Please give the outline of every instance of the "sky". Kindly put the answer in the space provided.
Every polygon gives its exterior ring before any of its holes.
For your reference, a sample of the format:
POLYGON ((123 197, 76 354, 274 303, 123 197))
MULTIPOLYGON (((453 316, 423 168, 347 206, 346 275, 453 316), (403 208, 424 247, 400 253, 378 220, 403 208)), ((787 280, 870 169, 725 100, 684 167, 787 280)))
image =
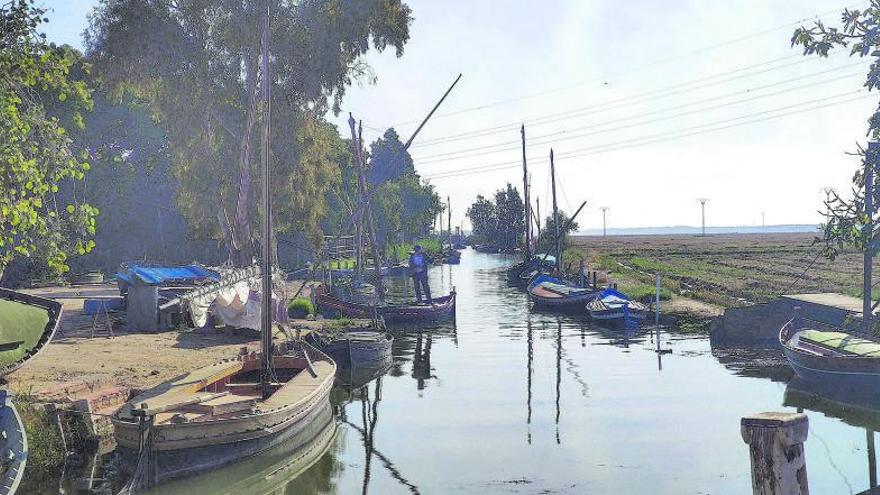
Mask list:
MULTIPOLYGON (((521 191, 523 180, 520 126, 525 125, 532 200, 539 199, 543 217, 551 206, 549 154, 554 151, 558 207, 570 213, 588 201, 577 220, 582 229, 602 227, 601 207, 606 207, 609 228, 700 225, 700 198, 706 198, 706 221, 709 226, 818 223, 826 186, 847 192, 859 159, 846 154, 865 141, 866 122, 879 98, 863 89, 868 63, 841 50, 826 59, 804 56, 789 44, 793 29, 818 18, 835 25, 843 8, 860 8, 865 2, 802 0, 651 1, 579 0, 446 0, 407 0, 414 17, 403 57, 396 57, 393 49, 366 55, 377 81, 363 80, 347 90, 340 115, 327 117, 346 133, 348 112, 363 121, 365 140, 370 143, 392 125, 405 140, 460 73, 461 80, 410 148, 418 173, 452 201, 452 224, 470 228, 464 213, 478 194, 490 196, 509 181, 521 191)), ((81 36, 94 0, 45 1, 50 21, 44 28, 49 40, 82 48, 81 36)))

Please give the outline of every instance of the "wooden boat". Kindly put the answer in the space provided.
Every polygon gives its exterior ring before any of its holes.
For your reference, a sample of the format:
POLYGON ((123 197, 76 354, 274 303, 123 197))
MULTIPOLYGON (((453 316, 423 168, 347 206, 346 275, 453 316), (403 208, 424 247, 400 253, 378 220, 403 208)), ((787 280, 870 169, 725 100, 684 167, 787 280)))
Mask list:
POLYGON ((62 309, 61 304, 55 301, 7 289, 0 288, 0 376, 10 373, 38 354, 52 338, 59 325, 62 309))
POLYGON ((329 451, 335 440, 337 432, 337 424, 333 415, 332 406, 328 403, 322 406, 317 417, 306 428, 299 430, 283 442, 261 454, 218 470, 193 477, 174 481, 162 485, 149 493, 168 495, 180 494, 231 495, 247 494, 260 495, 286 492, 286 487, 315 464, 329 451))
POLYGON ((445 264, 460 264, 461 258, 461 254, 458 250, 450 249, 446 254, 444 260, 445 264))
POLYGON ((506 271, 507 279, 509 283, 523 287, 528 286, 529 282, 537 275, 544 273, 549 273, 555 266, 555 258, 549 255, 535 255, 527 260, 518 263, 510 267, 506 271))
POLYGON ((779 340, 786 357, 797 375, 806 382, 819 385, 832 384, 835 388, 874 394, 880 393, 880 343, 874 337, 840 328, 813 322, 796 315, 780 329, 779 340))
POLYGON ((591 318, 598 321, 609 323, 621 323, 627 326, 637 325, 639 321, 644 320, 647 314, 647 307, 639 302, 630 300, 626 295, 612 288, 607 288, 602 291, 594 298, 587 303, 586 307, 591 318))
POLYGON ((435 298, 431 304, 390 305, 376 306, 353 303, 339 299, 329 294, 324 286, 319 286, 315 290, 317 304, 322 312, 355 318, 371 318, 375 316, 382 316, 386 324, 431 321, 454 317, 455 313, 456 293, 454 287, 449 295, 435 298))
POLYGON ((210 469, 214 469, 260 453, 286 440, 312 424, 326 407, 337 366, 329 357, 307 345, 287 342, 278 346, 276 354, 272 356, 274 379, 269 385, 271 393, 263 399, 260 382, 262 356, 258 352, 244 353, 235 358, 195 370, 172 379, 139 395, 124 405, 112 418, 114 434, 127 468, 136 475, 144 458, 157 453, 152 461, 155 479, 159 481, 188 476, 210 469), (148 425, 149 449, 141 449, 142 417, 148 425))
POLYGON ((355 362, 365 362, 383 359, 385 355, 390 355, 393 341, 393 337, 390 333, 374 331, 370 329, 339 331, 327 330, 311 332, 304 338, 307 342, 331 357, 340 368, 355 362))
POLYGON ((527 287, 528 298, 534 303, 548 308, 572 311, 583 310, 586 303, 596 297, 597 292, 588 288, 578 287, 562 280, 545 274, 541 274, 534 277, 527 287))
POLYGON ((28 445, 23 423, 14 405, 5 390, 0 390, 0 433, 0 452, 2 456, 0 460, 0 493, 7 494, 14 494, 23 478, 28 454, 28 445))

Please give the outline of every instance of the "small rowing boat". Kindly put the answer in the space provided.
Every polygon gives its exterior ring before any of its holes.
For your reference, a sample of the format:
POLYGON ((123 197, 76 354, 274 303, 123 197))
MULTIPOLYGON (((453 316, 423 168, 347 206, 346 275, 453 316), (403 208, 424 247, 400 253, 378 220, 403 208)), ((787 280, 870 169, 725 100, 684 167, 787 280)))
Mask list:
POLYGON ((870 394, 880 393, 880 342, 872 336, 811 321, 797 315, 780 328, 779 341, 786 357, 797 375, 806 382, 818 385, 832 385, 837 389, 843 389, 870 394))
POLYGON ((15 370, 39 353, 52 338, 59 325, 62 310, 61 304, 55 301, 7 289, 0 288, 0 377, 15 370))
POLYGON ((647 307, 639 302, 630 300, 628 296, 612 288, 607 288, 602 291, 586 305, 588 311, 591 318, 598 321, 609 323, 616 323, 623 324, 627 327, 637 326, 639 321, 644 320, 647 314, 647 307))
POLYGON ((539 274, 532 279, 527 288, 528 297, 535 304, 553 309, 572 311, 578 311, 583 309, 586 303, 596 297, 597 292, 588 288, 580 287, 557 278, 544 274, 539 274))
POLYGON ((353 318, 370 318, 381 316, 387 324, 441 320, 447 318, 455 318, 456 293, 454 287, 449 295, 433 299, 432 304, 371 305, 361 304, 342 300, 328 293, 324 286, 320 286, 315 289, 316 300, 321 312, 353 318))
POLYGON ((374 331, 370 329, 358 329, 346 331, 336 331, 329 329, 309 333, 305 338, 306 341, 332 358, 340 368, 356 363, 367 362, 375 360, 382 360, 386 355, 390 355, 393 341, 393 337, 390 333, 374 331))

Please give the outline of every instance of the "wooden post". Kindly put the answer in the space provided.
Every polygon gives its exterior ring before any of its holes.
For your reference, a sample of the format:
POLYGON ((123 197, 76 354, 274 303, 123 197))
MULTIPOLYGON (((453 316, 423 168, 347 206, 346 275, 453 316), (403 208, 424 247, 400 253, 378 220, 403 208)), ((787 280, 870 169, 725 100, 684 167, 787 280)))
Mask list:
MULTIPOLYGON (((661 281, 660 276, 658 273, 656 276, 656 283, 655 306, 655 325, 659 327, 660 315, 660 305, 661 285, 661 281)), ((659 337, 658 339, 658 350, 659 348, 659 337)), ((659 330, 658 332, 658 338, 659 336, 659 330)))
POLYGON ((594 289, 598 288, 597 287, 597 271, 594 270, 592 273, 592 284, 594 289))
POLYGON ((877 476, 876 455, 874 431, 866 427, 866 444, 868 456, 869 484, 869 488, 873 488, 877 486, 877 476))
POLYGON ((871 142, 868 147, 868 151, 865 158, 865 213, 868 220, 864 228, 863 233, 866 238, 867 246, 864 253, 863 286, 863 332, 870 333, 872 329, 872 265, 874 249, 874 244, 871 239, 874 227, 873 223, 874 209, 873 199, 874 191, 873 184, 874 180, 875 166, 880 156, 880 142, 871 142))
POLYGON ((808 435, 808 417, 802 413, 788 413, 767 412, 741 418, 741 435, 750 450, 753 495, 809 495, 809 490, 803 445, 808 435))
POLYGON ((550 153, 551 175, 553 209, 553 221, 555 233, 555 255, 556 259, 555 263, 555 267, 557 271, 559 270, 561 253, 559 233, 557 199, 555 181, 555 175, 554 154, 551 147, 550 153))

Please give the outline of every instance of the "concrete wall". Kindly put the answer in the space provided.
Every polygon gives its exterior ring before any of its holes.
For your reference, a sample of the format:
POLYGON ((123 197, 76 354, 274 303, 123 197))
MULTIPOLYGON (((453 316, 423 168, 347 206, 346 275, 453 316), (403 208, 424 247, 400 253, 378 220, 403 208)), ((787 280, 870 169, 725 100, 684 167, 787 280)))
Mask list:
POLYGON ((710 339, 714 345, 750 345, 772 347, 778 347, 778 334, 782 326, 793 317, 795 306, 800 306, 804 318, 829 325, 843 327, 857 331, 861 320, 860 315, 850 310, 823 304, 805 301, 793 296, 782 296, 768 303, 739 308, 732 308, 725 310, 724 315, 714 320, 710 326, 710 339))

